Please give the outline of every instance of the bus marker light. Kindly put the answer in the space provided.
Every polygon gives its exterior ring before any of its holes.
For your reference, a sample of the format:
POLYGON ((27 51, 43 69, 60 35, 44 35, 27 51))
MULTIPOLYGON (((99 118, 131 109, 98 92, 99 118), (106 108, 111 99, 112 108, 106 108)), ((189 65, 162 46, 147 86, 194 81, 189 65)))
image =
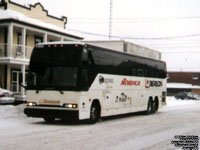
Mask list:
POLYGON ((77 106, 78 105, 74 104, 73 103, 72 108, 77 108, 77 106))
POLYGON ((28 102, 27 101, 26 106, 36 106, 36 103, 32 102, 28 102))
POLYGON ((69 108, 77 108, 77 104, 64 104, 64 107, 69 108))
POLYGON ((91 102, 91 98, 90 97, 89 102, 91 102))

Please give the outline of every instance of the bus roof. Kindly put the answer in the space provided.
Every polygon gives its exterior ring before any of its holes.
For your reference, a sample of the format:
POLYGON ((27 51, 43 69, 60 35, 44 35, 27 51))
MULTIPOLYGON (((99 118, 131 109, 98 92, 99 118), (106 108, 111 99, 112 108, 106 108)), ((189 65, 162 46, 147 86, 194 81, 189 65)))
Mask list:
POLYGON ((71 45, 76 44, 81 45, 85 45, 86 43, 79 41, 55 41, 57 42, 53 42, 41 43, 37 44, 38 46, 43 45, 61 45, 59 44, 66 45, 71 45))
POLYGON ((117 52, 124 53, 136 56, 144 57, 150 59, 157 60, 161 61, 161 53, 157 51, 147 48, 146 48, 142 46, 135 45, 134 43, 122 41, 116 41, 113 45, 113 42, 111 41, 103 41, 103 44, 100 40, 97 45, 95 42, 81 41, 58 41, 54 42, 50 42, 37 44, 37 46, 46 45, 79 45, 87 47, 89 46, 102 48, 103 49, 109 50, 117 52))

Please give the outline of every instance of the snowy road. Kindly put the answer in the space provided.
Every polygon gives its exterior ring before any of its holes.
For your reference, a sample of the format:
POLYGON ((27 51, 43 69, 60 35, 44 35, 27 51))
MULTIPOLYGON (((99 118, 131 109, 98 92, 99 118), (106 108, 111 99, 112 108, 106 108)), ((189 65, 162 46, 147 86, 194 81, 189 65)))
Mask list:
POLYGON ((104 149, 113 150, 174 150, 179 149, 170 141, 175 140, 175 135, 196 135, 200 137, 200 101, 189 101, 173 100, 172 98, 168 98, 168 105, 160 109, 156 114, 147 116, 142 114, 136 114, 123 117, 112 118, 106 119, 94 125, 89 125, 84 123, 76 124, 58 121, 53 124, 47 124, 41 119, 27 118, 23 113, 23 106, 0 106, 0 150, 69 150, 95 150, 93 149, 100 150, 104 149))

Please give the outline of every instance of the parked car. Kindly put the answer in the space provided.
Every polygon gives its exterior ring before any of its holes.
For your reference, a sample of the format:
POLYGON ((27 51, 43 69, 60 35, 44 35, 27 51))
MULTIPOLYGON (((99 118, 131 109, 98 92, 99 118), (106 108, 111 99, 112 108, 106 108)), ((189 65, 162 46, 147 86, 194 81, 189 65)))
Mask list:
POLYGON ((9 104, 14 103, 15 100, 14 95, 11 91, 4 89, 0 88, 0 104, 9 104))
POLYGON ((194 94, 196 93, 188 92, 181 92, 175 95, 176 100, 177 99, 180 99, 184 100, 185 99, 190 100, 188 99, 193 100, 200 100, 200 95, 194 94))
POLYGON ((191 100, 192 98, 196 100, 200 100, 200 95, 196 94, 192 92, 189 92, 188 95, 190 98, 191 100))

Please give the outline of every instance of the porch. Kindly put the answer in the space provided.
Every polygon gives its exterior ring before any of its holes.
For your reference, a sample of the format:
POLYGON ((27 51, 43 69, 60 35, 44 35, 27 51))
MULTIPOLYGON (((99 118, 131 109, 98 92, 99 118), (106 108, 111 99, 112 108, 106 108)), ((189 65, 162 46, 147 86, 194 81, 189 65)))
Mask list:
POLYGON ((0 71, 1 87, 2 87, 11 91, 16 95, 16 99, 18 100, 22 100, 24 101, 26 97, 25 89, 19 85, 21 84, 26 85, 26 75, 28 71, 28 67, 31 55, 33 49, 35 44, 43 42, 61 41, 68 40, 60 35, 52 33, 35 28, 23 25, 19 25, 18 23, 7 23, 1 24, 0 22, 0 71))

